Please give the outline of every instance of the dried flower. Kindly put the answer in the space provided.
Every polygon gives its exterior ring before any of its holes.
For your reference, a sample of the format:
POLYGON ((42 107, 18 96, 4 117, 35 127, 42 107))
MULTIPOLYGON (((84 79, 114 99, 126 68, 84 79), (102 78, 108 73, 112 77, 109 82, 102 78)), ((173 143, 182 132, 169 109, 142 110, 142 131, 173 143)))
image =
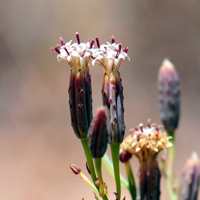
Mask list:
POLYGON ((154 123, 150 125, 150 120, 148 120, 148 124, 145 128, 142 123, 138 125, 135 129, 131 129, 130 132, 131 134, 126 137, 121 145, 121 152, 124 150, 128 151, 128 152, 137 156, 140 162, 147 159, 152 159, 156 158, 160 151, 167 148, 172 146, 171 142, 168 140, 172 137, 167 137, 167 135, 162 125, 158 126, 154 123))
POLYGON ((140 164, 138 175, 139 181, 138 186, 137 199, 140 200, 150 199, 154 200, 158 200, 160 195, 160 180, 161 174, 158 165, 157 159, 159 152, 173 145, 169 142, 170 136, 168 138, 163 126, 158 126, 155 124, 150 124, 150 120, 148 120, 147 127, 145 127, 141 123, 137 128, 129 130, 131 134, 126 137, 121 145, 120 153, 125 150, 132 154, 136 155, 138 157, 140 164))
POLYGON ((169 60, 165 59, 163 62, 159 72, 158 79, 159 102, 160 104, 160 115, 166 130, 174 130, 177 128, 179 120, 180 104, 180 86, 178 74, 174 66, 169 60))
POLYGON ((98 49, 93 50, 93 60, 92 64, 96 63, 102 66, 104 70, 103 83, 102 90, 103 104, 105 107, 107 118, 107 123, 108 135, 109 143, 116 144, 120 144, 123 140, 125 129, 124 118, 123 93, 123 89, 120 75, 119 70, 120 65, 127 56, 129 58, 127 54, 128 48, 122 49, 122 44, 114 44, 116 38, 112 37, 112 43, 104 44, 100 46, 98 36, 96 39, 98 49))

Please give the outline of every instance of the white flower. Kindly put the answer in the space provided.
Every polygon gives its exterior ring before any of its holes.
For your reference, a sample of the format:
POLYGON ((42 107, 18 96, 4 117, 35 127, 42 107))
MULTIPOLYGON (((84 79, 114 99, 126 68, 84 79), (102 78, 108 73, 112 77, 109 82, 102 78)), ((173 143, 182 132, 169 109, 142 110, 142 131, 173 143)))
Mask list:
POLYGON ((76 32, 77 42, 72 44, 72 40, 66 43, 64 43, 64 41, 61 37, 60 39, 62 47, 58 46, 57 46, 52 50, 54 50, 58 53, 57 57, 58 61, 63 60, 64 60, 74 69, 78 70, 88 65, 90 58, 92 54, 92 51, 90 51, 90 47, 91 49, 94 43, 93 41, 89 42, 89 41, 84 43, 80 43, 79 34, 77 33, 76 32))
MULTIPOLYGON (((104 67, 105 71, 106 71, 107 75, 110 75, 112 73, 114 73, 119 70, 120 65, 123 60, 125 60, 126 56, 130 61, 130 59, 127 53, 128 49, 129 48, 126 48, 122 49, 122 46, 123 45, 114 43, 115 39, 112 38, 112 44, 108 42, 105 44, 103 44, 96 49, 91 49, 91 50, 93 54, 92 58, 94 59, 92 62, 93 66, 96 63, 104 67)), ((97 42, 98 45, 99 43, 98 38, 96 38, 97 42)))

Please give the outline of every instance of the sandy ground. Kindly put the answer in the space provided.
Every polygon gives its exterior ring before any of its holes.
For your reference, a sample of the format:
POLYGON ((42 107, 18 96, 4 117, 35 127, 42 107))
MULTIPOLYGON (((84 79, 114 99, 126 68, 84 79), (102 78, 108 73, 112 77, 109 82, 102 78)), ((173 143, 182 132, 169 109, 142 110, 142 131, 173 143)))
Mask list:
MULTIPOLYGON (((2 0, 0 4, 0 43, 1 47, 0 60, 0 183, 0 200, 65 200, 72 199, 79 200, 83 197, 87 199, 94 199, 92 189, 78 177, 73 174, 69 168, 70 163, 76 163, 87 174, 85 167, 85 157, 80 143, 73 133, 70 123, 70 118, 68 104, 68 87, 70 67, 64 62, 58 63, 56 59, 56 53, 49 53, 49 48, 58 43, 60 35, 67 41, 71 39, 75 40, 75 32, 79 31, 82 42, 98 34, 101 43, 110 40, 110 35, 115 35, 117 42, 122 42, 123 46, 128 46, 131 61, 124 61, 120 70, 123 81, 125 100, 125 111, 126 135, 130 128, 134 127, 141 122, 145 123, 149 117, 155 122, 160 123, 156 83, 158 71, 163 59, 167 57, 174 63, 181 78, 182 95, 180 124, 176 137, 177 142, 174 172, 179 175, 186 160, 195 149, 200 155, 200 136, 199 132, 200 126, 199 122, 200 116, 200 81, 199 77, 200 71, 200 24, 199 1, 179 0, 173 1, 150 0, 141 2, 133 0, 121 1, 96 1, 92 0, 84 1, 37 1, 12 0, 8 1, 2 0)), ((102 69, 97 66, 91 68, 93 95, 93 113, 101 104, 101 93, 102 69)), ((113 193, 115 191, 114 182, 104 170, 105 180, 108 184, 110 199, 115 199, 113 193)), ((162 179, 162 200, 167 200, 165 185, 162 179)), ((135 175, 138 167, 138 161, 133 158, 132 163, 135 175)), ((128 192, 124 189, 122 194, 130 199, 128 192)))

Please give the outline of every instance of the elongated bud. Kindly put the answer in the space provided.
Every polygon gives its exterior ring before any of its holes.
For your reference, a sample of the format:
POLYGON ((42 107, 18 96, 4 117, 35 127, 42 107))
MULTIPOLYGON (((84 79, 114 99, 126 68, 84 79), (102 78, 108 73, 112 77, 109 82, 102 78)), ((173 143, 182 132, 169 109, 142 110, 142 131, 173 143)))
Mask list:
POLYGON ((185 165, 183 169, 181 184, 181 189, 180 193, 179 200, 197 200, 198 198, 199 183, 200 175, 200 164, 198 156, 196 152, 194 152, 188 160, 185 165))
POLYGON ((177 72, 174 66, 168 59, 164 60, 160 69, 158 77, 158 87, 159 95, 160 111, 160 115, 166 130, 173 130, 177 129, 179 120, 180 106, 180 88, 179 77, 177 72))
POLYGON ((99 107, 90 125, 89 131, 88 132, 89 146, 93 158, 100 158, 104 155, 107 148, 108 138, 106 124, 106 116, 104 107, 99 107))
POLYGON ((74 131, 77 137, 82 139, 87 138, 88 129, 92 119, 92 98, 91 81, 91 77, 89 73, 89 69, 88 65, 90 57, 91 57, 92 53, 90 49, 94 42, 89 42, 81 43, 80 38, 78 33, 76 33, 77 42, 71 45, 71 41, 65 44, 63 39, 61 37, 60 39, 62 47, 57 46, 53 49, 58 53, 58 61, 65 60, 71 67, 71 72, 69 86, 69 100, 71 119, 71 123, 74 131))
POLYGON ((108 137, 109 143, 115 144, 119 144, 123 141, 125 129, 124 119, 123 90, 119 69, 121 62, 127 57, 129 58, 127 54, 128 50, 124 51, 121 44, 115 44, 115 38, 112 36, 111 43, 104 44, 100 46, 98 38, 97 37, 98 45, 99 49, 93 52, 93 56, 94 60, 92 63, 96 63, 104 67, 104 72, 102 90, 103 105, 105 106, 106 115, 107 117, 107 121, 108 137))

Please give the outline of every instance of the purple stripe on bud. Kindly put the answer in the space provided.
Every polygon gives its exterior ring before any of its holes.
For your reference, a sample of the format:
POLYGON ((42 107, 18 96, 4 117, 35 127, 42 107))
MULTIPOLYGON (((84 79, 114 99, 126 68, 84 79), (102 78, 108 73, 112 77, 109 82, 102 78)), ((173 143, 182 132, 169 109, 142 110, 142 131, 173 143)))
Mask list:
POLYGON ((86 107, 86 103, 85 90, 84 77, 83 70, 80 69, 76 75, 75 80, 75 86, 76 104, 76 111, 77 117, 78 129, 82 139, 87 137, 88 127, 87 111, 86 107))

